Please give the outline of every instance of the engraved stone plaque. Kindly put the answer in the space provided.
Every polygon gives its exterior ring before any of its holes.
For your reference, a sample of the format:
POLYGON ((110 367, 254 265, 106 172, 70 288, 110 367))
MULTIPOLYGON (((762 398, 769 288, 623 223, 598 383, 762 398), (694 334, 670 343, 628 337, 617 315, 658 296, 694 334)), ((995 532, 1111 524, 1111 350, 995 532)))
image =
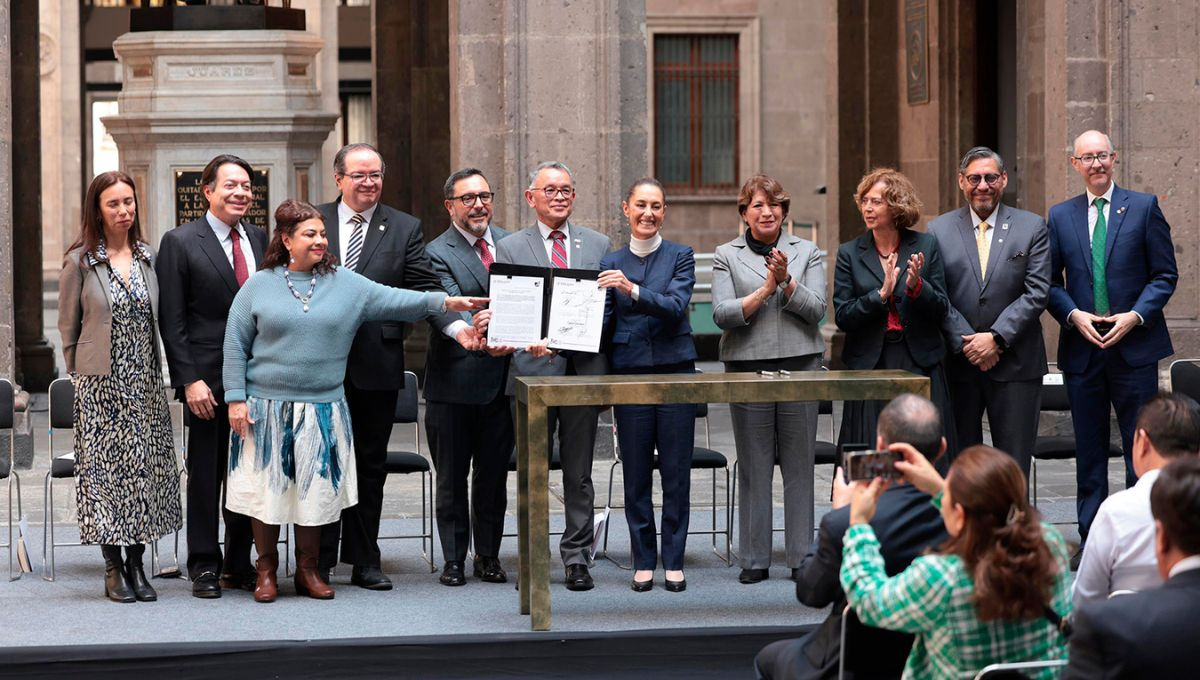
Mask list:
MULTIPOLYGON (((175 186, 175 226, 202 218, 207 210, 207 203, 204 197, 200 181, 202 170, 174 170, 175 186)), ((253 200, 245 218, 247 222, 261 227, 269 231, 271 215, 269 192, 269 169, 254 170, 251 178, 253 195, 253 200)))

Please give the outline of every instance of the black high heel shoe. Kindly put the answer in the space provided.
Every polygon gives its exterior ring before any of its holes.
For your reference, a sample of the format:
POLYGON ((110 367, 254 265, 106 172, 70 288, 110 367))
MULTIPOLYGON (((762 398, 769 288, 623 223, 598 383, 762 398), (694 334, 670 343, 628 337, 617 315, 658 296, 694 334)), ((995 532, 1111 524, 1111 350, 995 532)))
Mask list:
POLYGON ((631 589, 635 592, 645 592, 650 591, 653 587, 654 583, 653 576, 651 578, 645 581, 631 580, 631 589))
POLYGON ((674 581, 667 579, 665 582, 665 589, 669 592, 682 592, 686 590, 687 584, 686 578, 678 581, 674 581))

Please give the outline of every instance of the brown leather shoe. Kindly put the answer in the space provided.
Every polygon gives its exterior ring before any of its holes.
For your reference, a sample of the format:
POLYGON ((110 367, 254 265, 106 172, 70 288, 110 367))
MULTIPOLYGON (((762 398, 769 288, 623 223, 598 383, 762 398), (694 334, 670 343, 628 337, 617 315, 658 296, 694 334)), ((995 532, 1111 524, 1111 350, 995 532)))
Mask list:
POLYGON ((295 525, 297 569, 294 582, 297 593, 316 599, 334 599, 335 591, 319 577, 318 561, 321 527, 311 527, 295 525))

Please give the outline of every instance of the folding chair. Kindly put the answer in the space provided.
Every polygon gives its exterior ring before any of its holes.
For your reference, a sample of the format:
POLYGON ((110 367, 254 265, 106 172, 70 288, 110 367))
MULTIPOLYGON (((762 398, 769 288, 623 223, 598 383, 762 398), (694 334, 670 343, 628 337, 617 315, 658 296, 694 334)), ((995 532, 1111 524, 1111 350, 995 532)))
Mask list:
POLYGON ((57 430, 74 431, 74 415, 73 411, 75 390, 70 378, 58 378, 49 385, 49 446, 50 468, 44 479, 43 534, 43 580, 55 581, 55 548, 80 545, 79 541, 58 543, 55 538, 55 527, 53 489, 55 480, 73 480, 75 454, 73 450, 61 455, 55 456, 54 436, 57 430))
POLYGON ((433 545, 433 475, 429 460, 420 454, 420 440, 418 386, 417 376, 412 371, 406 371, 404 389, 400 392, 393 420, 393 424, 409 424, 413 426, 415 451, 395 450, 388 450, 384 468, 387 474, 402 474, 421 473, 422 516, 421 533, 389 536, 379 536, 379 540, 421 538, 422 556, 429 566, 431 573, 436 571, 432 557, 433 545))
POLYGON ((1000 663, 990 665, 982 669, 974 676, 974 680, 999 680, 1003 678, 1013 678, 1026 677, 1023 671, 1038 670, 1053 668, 1065 668, 1068 662, 1065 658, 1058 660, 1000 663))
MULTIPOLYGON (((151 542, 151 564, 152 578, 182 578, 183 574, 179 556, 179 533, 178 529, 173 534, 173 566, 165 567, 160 567, 158 541, 151 542)), ((182 453, 179 473, 181 493, 186 489, 186 461, 187 423, 186 419, 187 407, 185 403, 176 401, 171 404, 170 408, 178 407, 180 412, 181 434, 179 445, 179 449, 182 453)))
MULTIPOLYGON (((1063 460, 1074 460, 1076 455, 1075 438, 1071 436, 1038 436, 1035 442, 1035 449, 1032 456, 1030 482, 1034 506, 1037 506, 1037 475, 1038 461, 1063 460)), ((1070 413, 1070 404, 1062 373, 1048 373, 1043 377, 1040 412, 1063 412, 1070 413)), ((1108 458, 1123 458, 1123 451, 1110 443, 1108 458)))
POLYGON ((0 480, 6 480, 8 513, 7 518, 7 542, 0 546, 8 550, 9 580, 14 581, 21 577, 21 571, 16 569, 17 545, 14 539, 14 517, 18 521, 22 514, 22 509, 20 479, 15 470, 15 396, 13 384, 8 379, 0 379, 0 429, 7 429, 9 433, 8 442, 9 454, 7 459, 0 460, 0 480), (16 489, 17 509, 15 517, 13 511, 13 498, 14 480, 16 489))
POLYGON ((1200 402, 1200 360, 1194 359, 1181 359, 1172 362, 1169 367, 1170 384, 1172 392, 1179 392, 1200 402))

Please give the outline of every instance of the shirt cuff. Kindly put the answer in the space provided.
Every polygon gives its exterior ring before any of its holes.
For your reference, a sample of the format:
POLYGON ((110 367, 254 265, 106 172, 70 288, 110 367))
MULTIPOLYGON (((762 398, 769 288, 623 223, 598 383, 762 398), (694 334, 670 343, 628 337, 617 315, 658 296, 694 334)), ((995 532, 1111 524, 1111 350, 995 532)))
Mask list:
POLYGON ((640 287, 635 282, 632 286, 630 297, 635 301, 640 301, 640 287))
POLYGON ((468 329, 472 326, 465 321, 460 319, 458 319, 443 327, 441 330, 444 335, 452 339, 456 339, 458 333, 465 329, 468 329))
POLYGON ((923 287, 923 278, 919 278, 917 287, 913 290, 906 290, 907 294, 909 298, 914 298, 918 297, 923 287))
POLYGON ((1144 319, 1141 314, 1135 311, 1131 310, 1137 316, 1138 320, 1138 325, 1144 325, 1144 319))
POLYGON ((1068 313, 1066 317, 1066 322, 1064 325, 1070 326, 1072 322, 1071 321, 1071 317, 1075 312, 1079 311, 1077 307, 1068 313))

